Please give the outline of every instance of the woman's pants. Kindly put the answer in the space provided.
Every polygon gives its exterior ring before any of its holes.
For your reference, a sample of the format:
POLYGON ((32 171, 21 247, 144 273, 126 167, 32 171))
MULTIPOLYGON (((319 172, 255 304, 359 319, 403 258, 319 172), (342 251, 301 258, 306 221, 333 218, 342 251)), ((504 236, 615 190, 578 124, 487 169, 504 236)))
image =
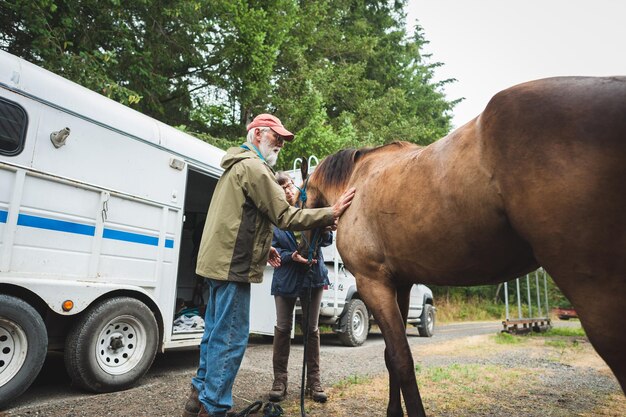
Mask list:
MULTIPOLYGON (((287 386, 288 365, 291 337, 291 331, 293 323, 293 312, 297 298, 291 297, 275 296, 277 323, 275 329, 273 348, 273 358, 274 380, 283 382, 287 386)), ((306 322, 308 326, 307 349, 307 385, 320 381, 320 340, 318 324, 320 307, 323 291, 323 287, 311 288, 311 300, 309 313, 308 289, 303 289, 304 294, 300 297, 301 301, 303 317, 302 328, 304 332, 306 322)))

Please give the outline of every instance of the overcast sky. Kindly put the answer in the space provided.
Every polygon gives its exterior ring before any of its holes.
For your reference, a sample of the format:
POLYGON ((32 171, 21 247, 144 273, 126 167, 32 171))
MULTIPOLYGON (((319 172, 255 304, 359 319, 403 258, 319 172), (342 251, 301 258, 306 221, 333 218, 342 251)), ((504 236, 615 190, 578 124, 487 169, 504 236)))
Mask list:
POLYGON ((424 31, 424 36, 431 43, 425 47, 432 56, 431 61, 446 64, 435 72, 437 79, 455 78, 459 81, 445 88, 448 99, 466 97, 454 110, 453 126, 459 127, 479 114, 493 95, 501 90, 524 81, 558 75, 626 75, 626 0, 409 0, 407 20, 408 27, 413 29, 417 18, 424 31))

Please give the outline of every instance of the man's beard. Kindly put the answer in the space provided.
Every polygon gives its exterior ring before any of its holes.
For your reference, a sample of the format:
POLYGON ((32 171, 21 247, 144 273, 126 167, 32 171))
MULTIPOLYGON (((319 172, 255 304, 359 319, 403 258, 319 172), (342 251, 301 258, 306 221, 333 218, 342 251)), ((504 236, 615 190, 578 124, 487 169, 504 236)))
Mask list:
POLYGON ((276 164, 280 148, 272 146, 272 141, 265 134, 261 140, 260 147, 259 145, 259 150, 261 154, 266 161, 269 166, 272 167, 276 164), (274 151, 275 149, 279 149, 275 152, 274 151))

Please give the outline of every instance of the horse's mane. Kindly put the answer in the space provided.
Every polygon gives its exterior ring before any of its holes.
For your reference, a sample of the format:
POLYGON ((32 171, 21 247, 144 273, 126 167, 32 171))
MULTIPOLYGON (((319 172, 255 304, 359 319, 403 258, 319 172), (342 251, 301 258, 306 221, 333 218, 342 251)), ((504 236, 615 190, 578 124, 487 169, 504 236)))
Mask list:
POLYGON ((376 147, 356 149, 352 148, 341 150, 333 154, 326 157, 316 168, 314 173, 316 181, 323 184, 328 187, 335 188, 342 188, 350 178, 358 160, 366 155, 380 151, 392 146, 394 147, 398 146, 403 147, 409 144, 406 142, 394 142, 376 147))

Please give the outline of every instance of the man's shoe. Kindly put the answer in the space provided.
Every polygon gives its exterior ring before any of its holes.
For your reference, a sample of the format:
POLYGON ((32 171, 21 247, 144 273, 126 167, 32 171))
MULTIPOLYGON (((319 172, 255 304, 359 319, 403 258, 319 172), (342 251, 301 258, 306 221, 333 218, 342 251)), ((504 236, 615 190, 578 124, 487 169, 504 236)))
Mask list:
POLYGON ((220 413, 210 414, 208 413, 202 404, 201 404, 199 412, 196 417, 234 417, 238 414, 236 412, 232 412, 232 411, 220 413))
POLYGON ((306 388, 306 392, 308 396, 314 400, 315 402, 324 403, 326 402, 328 398, 321 385, 319 382, 315 382, 306 388))
POLYGON ((198 392, 192 384, 190 394, 186 401, 184 408, 184 413, 183 411, 182 417, 197 417, 200 411, 201 405, 198 396, 198 392))
POLYGON ((285 397, 287 393, 287 388, 285 382, 279 380, 275 380, 269 393, 269 400, 273 402, 278 402, 282 401, 285 397))

